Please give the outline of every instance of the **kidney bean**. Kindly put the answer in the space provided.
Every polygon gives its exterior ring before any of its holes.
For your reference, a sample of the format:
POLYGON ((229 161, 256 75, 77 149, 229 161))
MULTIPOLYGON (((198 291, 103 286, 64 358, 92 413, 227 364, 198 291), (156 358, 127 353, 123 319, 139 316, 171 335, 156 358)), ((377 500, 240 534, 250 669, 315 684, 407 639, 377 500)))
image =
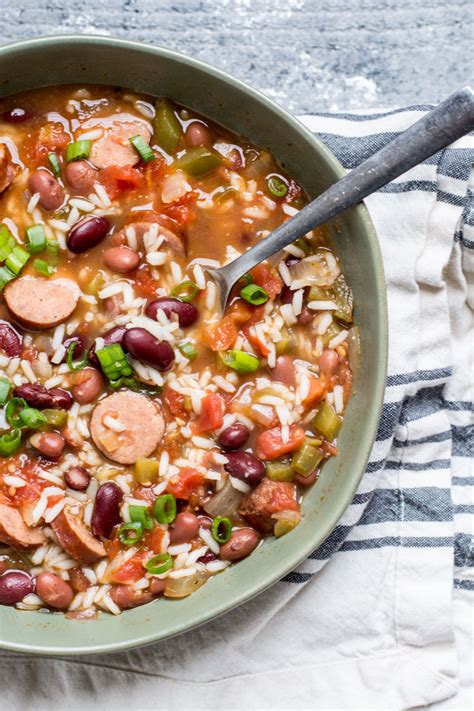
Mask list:
POLYGON ((306 325, 312 322, 314 318, 314 312, 310 310, 307 306, 303 306, 303 307, 300 313, 297 317, 298 324, 302 325, 306 325))
POLYGON ((217 556, 211 551, 208 551, 202 556, 197 561, 205 564, 214 560, 217 560, 217 556))
POLYGON ((194 121, 188 125, 185 133, 187 141, 190 146, 205 146, 210 145, 212 141, 212 137, 210 132, 208 128, 204 124, 194 121))
POLYGON ((249 437, 250 433, 247 427, 241 423, 236 423, 224 429, 220 434, 218 440, 219 445, 224 449, 230 451, 239 449, 245 445, 249 437))
MULTIPOLYGON (((112 328, 108 331, 102 336, 104 340, 104 345, 109 345, 114 343, 118 343, 122 344, 123 338, 126 332, 126 328, 123 326, 117 326, 112 328)), ((90 349, 88 358, 90 363, 96 368, 100 368, 100 363, 98 359, 96 354, 95 345, 90 349)))
POLYGON ((146 314, 149 318, 156 319, 158 309, 163 311, 169 319, 173 314, 177 314, 179 326, 183 328, 193 325, 196 321, 199 315, 198 310, 194 304, 188 302, 184 302, 172 297, 159 297, 148 304, 146 308, 146 314))
POLYGON ((15 329, 6 321, 0 321, 0 347, 8 357, 15 357, 20 355, 22 350, 22 339, 15 329))
POLYGON ((87 161, 79 160, 67 164, 65 170, 65 176, 68 183, 75 192, 82 195, 89 195, 93 190, 94 183, 96 178, 96 171, 87 161))
POLYGON ((69 570, 69 578, 71 586, 75 592, 84 592, 92 585, 80 567, 75 567, 69 570))
POLYGON ((62 204, 64 200, 64 191, 54 176, 44 169, 40 169, 31 175, 28 182, 28 186, 32 194, 37 193, 40 195, 39 201, 42 207, 49 211, 57 210, 62 204))
POLYGON ((10 570, 0 575, 0 604, 7 605, 13 605, 19 602, 28 594, 34 592, 35 587, 34 580, 25 572, 17 570, 10 570))
POLYGON ((294 293, 288 286, 284 285, 279 295, 281 303, 286 304, 291 303, 293 299, 294 293))
POLYGON ((73 353, 73 360, 79 359, 84 353, 86 349, 86 341, 83 335, 78 334, 68 338, 63 341, 63 345, 66 350, 66 353, 62 361, 62 362, 66 362, 67 358, 67 352, 72 343, 76 343, 73 353))
POLYGON ((168 370, 171 366, 175 358, 174 351, 168 342, 164 341, 160 342, 146 330, 142 328, 132 328, 127 330, 123 338, 123 343, 126 349, 135 359, 141 362, 149 364, 162 371, 168 370))
POLYGON ((294 363, 293 358, 287 355, 280 355, 276 360, 275 367, 271 370, 272 374, 272 378, 276 381, 280 382, 287 386, 295 386, 296 380, 295 366, 294 363))
POLYGON ((265 464, 253 454, 246 452, 224 452, 228 460, 224 467, 228 473, 252 486, 256 485, 265 475, 265 464))
POLYGON ((15 107, 5 112, 2 114, 2 118, 5 122, 12 123, 22 123, 31 117, 31 113, 20 107, 15 107))
POLYGON ((139 254, 128 247, 124 246, 108 248, 103 254, 103 260, 106 267, 112 271, 118 273, 125 274, 136 269, 140 261, 139 254))
POLYGON ((94 509, 92 516, 92 531, 94 535, 109 538, 113 528, 121 521, 120 508, 123 497, 123 493, 117 484, 113 482, 107 482, 98 488, 94 509))
POLYGON ((101 216, 93 216, 85 219, 75 224, 69 232, 67 238, 67 246, 70 251, 77 254, 82 253, 98 245, 105 237, 109 229, 109 223, 107 219, 101 216))
POLYGON ((285 262, 288 267, 290 267, 300 262, 302 260, 301 259, 293 255, 291 255, 286 258, 285 262))
POLYGON ((212 523, 212 518, 208 516, 204 515, 198 515, 199 526, 207 530, 210 530, 212 523))
POLYGON ((260 535, 252 528, 242 528, 232 532, 230 540, 220 547, 220 557, 225 560, 230 561, 234 561, 239 560, 251 554, 258 545, 261 539, 260 535))
POLYGON ((85 467, 75 466, 70 469, 66 471, 64 475, 64 479, 68 487, 76 491, 82 491, 86 490, 89 484, 91 478, 85 467))
POLYGON ((65 445, 65 440, 63 436, 55 432, 46 432, 42 433, 35 433, 29 440, 30 444, 42 454, 46 458, 55 460, 62 455, 65 445))
POLYGON ((166 580, 157 578, 156 577, 152 577, 150 584, 150 590, 153 595, 159 595, 163 593, 166 585, 166 580))
POLYGON ((43 409, 47 408, 52 409, 56 408, 69 410, 73 403, 73 397, 68 391, 58 388, 47 389, 42 385, 36 383, 34 384, 26 384, 18 386, 14 389, 14 396, 25 399, 29 405, 38 409, 43 409))
POLYGON ((110 596, 117 606, 122 610, 130 609, 147 603, 152 601, 153 597, 151 592, 134 591, 126 585, 115 585, 110 591, 110 596))
POLYGON ((84 442, 83 438, 78 431, 67 427, 66 427, 61 430, 61 433, 66 441, 67 444, 74 448, 81 448, 84 442))
POLYGON ((338 354, 335 350, 331 349, 325 349, 320 357, 318 362, 321 374, 322 373, 329 376, 334 374, 338 366, 339 360, 338 354))
POLYGON ((104 383, 102 375, 97 369, 91 368, 86 368, 78 372, 77 378, 78 382, 71 389, 72 395, 81 405, 93 402, 99 395, 103 387, 104 383))
POLYGON ((296 473, 293 478, 294 483, 304 487, 311 486, 316 480, 317 476, 317 472, 316 470, 307 476, 303 476, 296 473))
POLYGON ((175 545, 188 542, 198 535, 200 524, 198 517, 194 514, 189 512, 183 512, 178 514, 173 524, 170 529, 170 544, 175 545))
POLYGON ((48 606, 55 609, 64 610, 68 608, 72 601, 74 596, 74 592, 70 584, 58 576, 50 572, 41 572, 36 579, 36 593, 48 606))

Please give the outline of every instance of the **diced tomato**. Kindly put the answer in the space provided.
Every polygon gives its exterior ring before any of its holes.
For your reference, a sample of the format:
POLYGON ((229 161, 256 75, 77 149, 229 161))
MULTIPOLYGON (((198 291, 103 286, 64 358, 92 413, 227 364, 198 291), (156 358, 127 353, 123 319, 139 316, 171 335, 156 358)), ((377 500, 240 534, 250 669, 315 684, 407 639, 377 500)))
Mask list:
POLYGON ((273 482, 274 486, 272 486, 271 495, 266 502, 265 509, 269 514, 271 514, 283 511, 299 510, 299 506, 295 498, 295 486, 288 482, 273 482))
POLYGON ((145 571, 142 563, 146 552, 140 549, 136 554, 111 574, 112 582, 132 584, 138 581, 144 575, 145 571))
POLYGON ((314 377, 310 377, 310 381, 309 392, 307 396, 302 403, 306 408, 312 407, 320 401, 324 395, 325 389, 323 381, 319 378, 314 377))
POLYGON ((167 487, 167 492, 173 494, 176 498, 187 500, 192 493, 203 483, 204 479, 203 475, 196 470, 190 467, 181 468, 178 481, 174 482, 169 481, 167 487))
POLYGON ((178 392, 172 388, 168 387, 165 392, 164 399, 170 410, 173 415, 178 417, 185 418, 189 415, 185 408, 185 399, 183 394, 178 392))
POLYGON ((116 198, 123 192, 129 190, 133 190, 143 186, 144 182, 144 175, 140 170, 129 165, 124 166, 110 166, 99 171, 99 180, 105 188, 109 196, 112 200, 116 198))
POLYGON ((47 157, 49 152, 61 152, 71 140, 70 136, 64 129, 61 123, 57 122, 50 122, 42 126, 37 133, 30 134, 25 141, 25 150, 27 162, 31 165, 37 166, 47 163, 47 157))
POLYGON ((27 361, 31 362, 37 359, 38 355, 38 353, 37 349, 33 346, 28 346, 24 347, 21 355, 22 359, 29 360, 27 361))
POLYGON ((266 460, 274 460, 297 449, 303 444, 305 437, 304 431, 301 427, 295 426, 290 427, 290 434, 288 443, 282 441, 281 427, 276 427, 265 431, 258 435, 256 441, 256 450, 259 457, 266 460))
POLYGON ((144 538, 144 542, 147 547, 157 554, 161 552, 161 547, 163 539, 166 531, 159 526, 155 526, 152 530, 146 532, 144 538))
POLYGON ((121 549, 121 544, 118 538, 113 539, 105 542, 105 545, 109 559, 113 560, 120 551, 121 549))
POLYGON ((149 269, 148 266, 144 265, 135 271, 134 276, 135 281, 134 286, 141 297, 155 297, 160 286, 160 282, 153 278, 149 269))
POLYGON ((165 166, 165 162, 161 155, 157 155, 154 160, 151 161, 140 166, 143 172, 147 186, 151 190, 159 184, 163 177, 163 170, 165 166))
POLYGON ((270 354, 270 350, 266 344, 260 340, 256 334, 251 327, 244 327, 243 331, 247 339, 252 346, 261 356, 266 357, 270 354))
POLYGON ((190 425, 193 434, 198 434, 216 429, 221 427, 223 423, 223 419, 225 411, 225 407, 224 402, 220 396, 214 393, 209 393, 202 398, 201 403, 201 412, 198 419, 190 425))
POLYGON ((269 295, 271 300, 274 300, 278 294, 282 291, 283 286, 283 282, 276 269, 270 265, 263 263, 256 266, 251 272, 254 282, 259 286, 265 289, 269 295))
POLYGON ((161 209, 162 213, 174 220, 180 225, 184 225, 189 222, 193 214, 192 205, 195 201, 197 195, 193 192, 188 192, 179 199, 174 201, 168 205, 164 205, 161 209))
POLYGON ((211 325, 207 325, 202 328, 202 339, 213 351, 225 350, 230 349, 235 342, 238 336, 238 329, 231 316, 226 316, 221 321, 216 324, 211 325))
POLYGON ((321 445, 321 448, 326 455, 331 456, 337 456, 338 452, 338 448, 334 445, 331 443, 324 440, 321 445))

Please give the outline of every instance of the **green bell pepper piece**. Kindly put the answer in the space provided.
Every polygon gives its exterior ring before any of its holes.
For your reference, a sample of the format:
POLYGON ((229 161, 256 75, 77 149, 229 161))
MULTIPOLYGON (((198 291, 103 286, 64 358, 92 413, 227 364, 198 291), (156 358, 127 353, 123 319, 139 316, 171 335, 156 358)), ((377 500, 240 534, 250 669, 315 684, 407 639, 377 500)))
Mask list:
POLYGON ((318 411, 313 419, 312 424, 314 430, 319 433, 328 441, 333 441, 338 435, 343 420, 338 416, 330 403, 326 399, 320 407, 318 411))

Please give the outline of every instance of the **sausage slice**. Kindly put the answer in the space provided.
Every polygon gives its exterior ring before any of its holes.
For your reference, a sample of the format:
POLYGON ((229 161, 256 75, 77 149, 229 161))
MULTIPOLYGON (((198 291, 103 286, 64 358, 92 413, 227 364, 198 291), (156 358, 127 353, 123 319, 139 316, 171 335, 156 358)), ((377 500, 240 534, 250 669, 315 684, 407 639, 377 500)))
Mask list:
MULTIPOLYGON (((131 230, 140 245, 144 243, 144 237, 150 233, 153 223, 144 221, 130 223, 112 237, 114 244, 128 244, 127 231, 131 230)), ((180 257, 185 257, 185 250, 183 240, 166 227, 159 225, 158 230, 158 237, 163 237, 164 241, 159 248, 167 247, 176 255, 180 257)))
POLYGON ((100 169, 115 166, 135 165, 141 158, 130 143, 129 139, 140 134, 148 144, 151 138, 152 132, 148 122, 130 114, 122 113, 108 118, 91 119, 82 124, 82 128, 86 130, 101 128, 104 132, 101 137, 93 141, 89 159, 91 163, 100 169))
POLYGON ((46 541, 46 539, 41 529, 29 528, 25 523, 19 511, 4 504, 0 504, 0 542, 18 548, 27 549, 41 545, 46 541))
POLYGON ((272 533, 274 528, 275 520, 271 515, 277 512, 287 510, 298 510, 298 506, 296 498, 296 485, 290 482, 284 482, 273 481, 265 477, 257 487, 243 499, 238 511, 250 525, 263 533, 272 533))
POLYGON ((11 162, 9 154, 4 144, 0 144, 0 194, 10 186, 14 179, 18 171, 18 167, 11 162))
POLYGON ((154 403, 144 395, 126 391, 111 394, 98 403, 93 411, 90 423, 91 436, 98 449, 110 459, 121 464, 133 464, 140 458, 146 458, 155 450, 163 435, 165 427, 163 418, 154 403), (113 427, 107 427, 113 419, 113 427))
POLYGON ((102 543, 96 538, 95 538, 79 516, 73 513, 71 505, 65 505, 63 509, 57 517, 52 521, 51 525, 56 535, 61 546, 68 554, 72 558, 83 564, 89 564, 93 563, 106 555, 106 550, 102 543))
POLYGON ((73 312, 77 305, 80 294, 80 290, 77 284, 68 278, 48 279, 29 275, 25 275, 9 283, 4 290, 5 301, 14 318, 23 325, 34 330, 45 330, 53 328, 67 319, 73 312))

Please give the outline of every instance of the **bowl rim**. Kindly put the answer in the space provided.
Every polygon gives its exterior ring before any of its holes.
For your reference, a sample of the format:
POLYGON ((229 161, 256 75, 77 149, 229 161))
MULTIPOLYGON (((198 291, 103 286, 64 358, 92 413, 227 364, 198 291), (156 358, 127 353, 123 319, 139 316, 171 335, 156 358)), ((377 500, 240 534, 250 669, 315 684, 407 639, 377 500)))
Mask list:
MULTIPOLYGON (((266 590, 295 568, 328 537, 351 502, 365 471, 366 465, 374 442, 382 408, 387 369, 388 347, 388 320, 385 278, 381 250, 372 220, 364 203, 359 203, 355 208, 369 242, 374 262, 374 284, 378 297, 377 307, 380 338, 377 349, 379 366, 374 374, 374 397, 371 407, 366 414, 367 423, 366 430, 371 436, 367 436, 358 453, 359 475, 352 477, 352 485, 334 508, 330 523, 323 530, 319 529, 317 538, 308 538, 306 544, 298 546, 292 556, 286 557, 287 564, 277 569, 272 575, 259 578, 242 593, 236 595, 230 603, 226 602, 205 612, 192 613, 188 622, 181 624, 179 615, 164 636, 151 627, 150 632, 139 636, 127 633, 126 638, 109 643, 96 643, 91 641, 91 645, 45 646, 37 643, 27 644, 4 639, 0 639, 0 648, 11 651, 49 656, 88 655, 119 652, 170 638, 194 629, 238 607, 266 590)), ((338 179, 347 173, 330 149, 295 117, 252 86, 207 63, 184 54, 158 45, 101 35, 60 35, 41 36, 7 43, 0 45, 0 64, 5 57, 44 47, 58 47, 70 44, 87 47, 108 47, 134 51, 186 64, 244 92, 271 112, 276 114, 287 123, 291 131, 298 134, 321 154, 338 179)))

